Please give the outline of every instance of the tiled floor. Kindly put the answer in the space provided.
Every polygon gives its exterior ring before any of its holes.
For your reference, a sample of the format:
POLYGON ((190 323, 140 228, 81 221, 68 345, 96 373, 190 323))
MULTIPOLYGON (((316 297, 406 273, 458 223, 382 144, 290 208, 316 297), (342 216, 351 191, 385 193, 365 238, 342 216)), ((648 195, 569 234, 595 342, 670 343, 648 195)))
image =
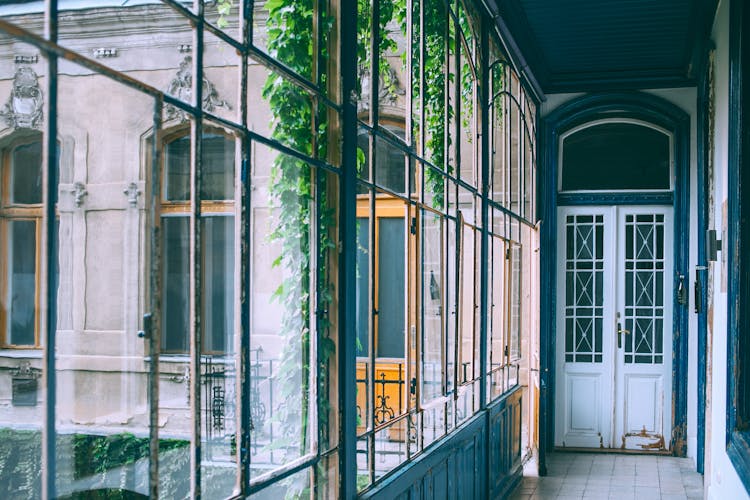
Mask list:
POLYGON ((566 453, 554 453, 548 457, 548 475, 544 477, 524 477, 519 486, 509 499, 514 500, 578 499, 681 500, 703 499, 703 477, 695 471, 694 462, 690 459, 685 459, 663 456, 657 456, 587 453, 566 453))

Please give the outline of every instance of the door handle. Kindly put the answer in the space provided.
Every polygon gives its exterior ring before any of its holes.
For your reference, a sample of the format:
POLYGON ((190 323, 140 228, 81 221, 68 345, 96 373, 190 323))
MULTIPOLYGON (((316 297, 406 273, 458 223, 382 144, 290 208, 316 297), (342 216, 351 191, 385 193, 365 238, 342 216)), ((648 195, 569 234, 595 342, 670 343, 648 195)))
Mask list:
POLYGON ((623 334, 628 335, 630 334, 630 331, 626 329, 622 329, 621 327, 621 323, 619 321, 617 324, 618 348, 622 348, 622 336, 623 334))

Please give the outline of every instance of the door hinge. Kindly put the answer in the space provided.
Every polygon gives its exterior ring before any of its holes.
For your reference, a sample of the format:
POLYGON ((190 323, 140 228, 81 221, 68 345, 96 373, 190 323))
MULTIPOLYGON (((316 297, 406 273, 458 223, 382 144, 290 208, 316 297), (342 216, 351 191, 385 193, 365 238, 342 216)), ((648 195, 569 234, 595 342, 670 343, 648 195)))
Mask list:
POLYGON ((416 235, 417 233, 417 221, 416 217, 412 217, 411 220, 411 222, 410 231, 412 235, 416 235))

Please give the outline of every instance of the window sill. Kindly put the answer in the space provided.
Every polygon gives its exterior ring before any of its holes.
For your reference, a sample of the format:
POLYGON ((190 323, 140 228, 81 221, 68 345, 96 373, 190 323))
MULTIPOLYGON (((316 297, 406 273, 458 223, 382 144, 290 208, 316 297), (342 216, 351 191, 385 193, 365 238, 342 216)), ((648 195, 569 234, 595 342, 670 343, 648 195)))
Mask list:
POLYGON ((28 359, 42 359, 44 353, 43 349, 13 349, 5 348, 0 350, 0 358, 28 359))
MULTIPOLYGON (((188 364, 191 362, 191 356, 184 354, 159 354, 159 363, 188 364)), ((235 361, 234 355, 201 355, 202 360, 210 358, 213 363, 233 364, 235 361)), ((152 356, 147 356, 143 358, 146 363, 150 363, 152 360, 152 356)))

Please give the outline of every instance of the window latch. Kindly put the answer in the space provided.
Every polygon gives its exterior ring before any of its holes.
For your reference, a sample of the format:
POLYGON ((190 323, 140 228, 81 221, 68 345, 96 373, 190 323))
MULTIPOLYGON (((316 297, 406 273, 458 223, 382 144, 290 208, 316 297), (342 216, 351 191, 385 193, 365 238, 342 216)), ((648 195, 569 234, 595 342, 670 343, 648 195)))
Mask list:
POLYGON ((148 339, 151 338, 152 330, 152 313, 147 313, 143 315, 143 329, 138 331, 137 335, 140 338, 148 339))

